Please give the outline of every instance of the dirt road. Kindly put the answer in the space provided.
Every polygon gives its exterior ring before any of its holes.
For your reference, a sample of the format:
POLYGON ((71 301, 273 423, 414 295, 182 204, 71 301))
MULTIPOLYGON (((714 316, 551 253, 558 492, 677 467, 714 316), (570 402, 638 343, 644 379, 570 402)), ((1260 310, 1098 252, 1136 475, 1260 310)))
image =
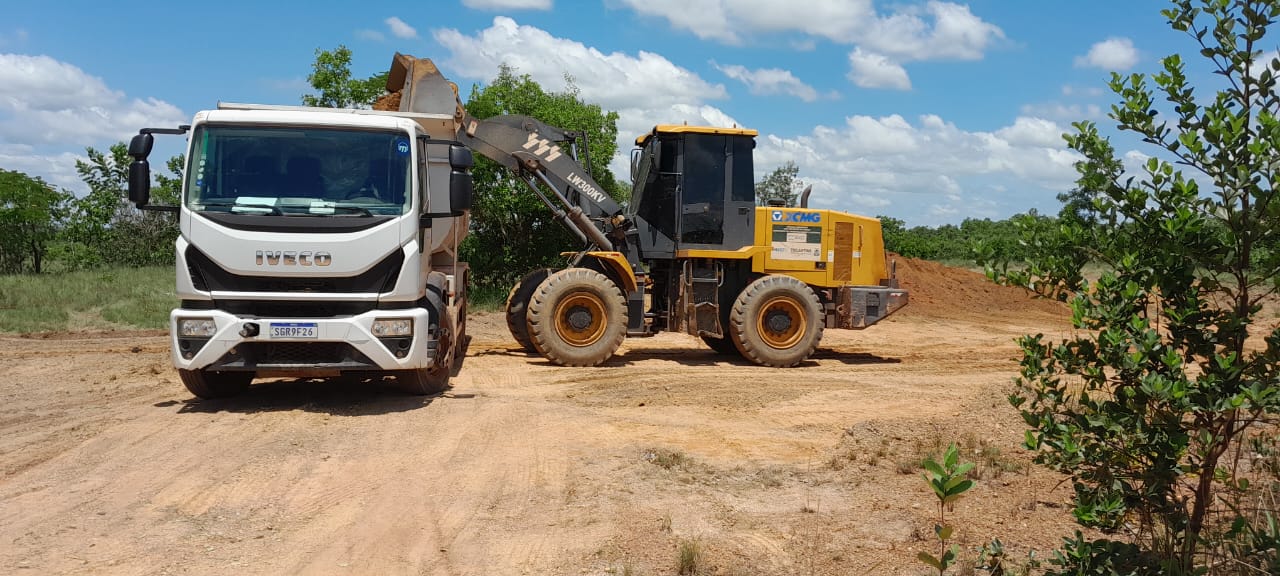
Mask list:
POLYGON ((1027 332, 1059 336, 1069 331, 1062 308, 1037 302, 1005 309, 1022 297, 962 282, 934 292, 920 291, 911 309, 866 332, 828 331, 814 360, 797 369, 764 369, 712 353, 692 337, 672 335, 630 340, 608 365, 591 369, 559 368, 515 350, 496 314, 473 317, 471 354, 449 394, 425 400, 401 395, 389 388, 349 380, 261 382, 233 401, 197 401, 176 381, 162 333, 65 334, 42 338, 0 336, 0 572, 11 574, 675 574, 680 547, 698 544, 700 568, 708 574, 915 574, 917 550, 930 548, 935 504, 915 465, 921 454, 955 439, 981 463, 979 485, 948 514, 968 548, 997 535, 1015 552, 1050 548, 1073 529, 1059 477, 1025 466, 1020 420, 1004 400, 1016 369, 1014 337, 1027 332), (967 297, 993 304, 980 308, 958 304, 967 297))

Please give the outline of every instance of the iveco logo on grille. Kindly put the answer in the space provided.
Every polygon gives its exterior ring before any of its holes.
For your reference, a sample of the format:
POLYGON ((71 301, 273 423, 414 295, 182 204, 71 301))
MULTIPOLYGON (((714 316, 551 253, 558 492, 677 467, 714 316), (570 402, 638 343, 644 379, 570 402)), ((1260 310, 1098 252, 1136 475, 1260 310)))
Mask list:
POLYGON ((330 266, 332 258, 329 252, 295 251, 266 251, 260 250, 255 252, 255 264, 261 266, 330 266))

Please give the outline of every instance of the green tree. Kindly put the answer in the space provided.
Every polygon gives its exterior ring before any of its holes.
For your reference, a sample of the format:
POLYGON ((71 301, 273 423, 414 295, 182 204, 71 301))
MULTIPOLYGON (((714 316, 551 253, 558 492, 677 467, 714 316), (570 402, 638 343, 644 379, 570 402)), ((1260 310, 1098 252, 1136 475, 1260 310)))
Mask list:
POLYGON ((316 58, 312 65, 312 71, 307 78, 308 82, 319 94, 303 94, 302 101, 305 106, 339 108, 368 108, 384 93, 388 73, 384 72, 362 79, 354 78, 350 70, 352 52, 346 46, 340 45, 332 51, 316 49, 316 58))
MULTIPOLYGON (((89 190, 86 195, 73 201, 58 257, 73 268, 107 265, 130 266, 173 264, 173 242, 178 234, 176 218, 172 214, 138 211, 127 202, 128 168, 131 161, 125 143, 115 143, 105 153, 90 147, 85 150, 89 161, 77 161, 76 168, 89 190)), ((184 159, 179 154, 165 163, 173 175, 156 174, 157 186, 153 187, 154 203, 172 205, 178 203, 184 159)))
POLYGON ((42 272, 48 246, 53 239, 62 220, 70 194, 56 189, 37 177, 32 177, 20 172, 0 169, 0 273, 42 272))
POLYGON ((788 161, 771 172, 755 185, 755 191, 757 206, 767 206, 771 200, 776 201, 787 207, 792 207, 796 206, 799 195, 804 186, 804 182, 797 178, 799 169, 794 161, 788 161))
MULTIPOLYGON (((530 269, 564 264, 560 252, 578 249, 578 239, 562 224, 554 220, 553 215, 527 187, 505 168, 479 156, 472 171, 476 194, 471 217, 471 233, 462 245, 462 256, 471 264, 474 282, 481 286, 504 287, 513 284, 530 269)), ((502 65, 496 78, 484 87, 474 86, 466 105, 467 111, 478 119, 507 114, 528 115, 555 127, 587 133, 592 177, 616 199, 624 199, 624 190, 606 167, 616 151, 617 112, 604 112, 600 106, 583 102, 571 80, 568 89, 562 92, 548 92, 527 75, 517 75, 511 67, 502 65)))
POLYGON ((1280 288, 1280 253, 1259 248, 1275 245, 1280 229, 1280 203, 1275 186, 1280 177, 1280 103, 1275 90, 1280 61, 1263 59, 1264 37, 1280 16, 1279 0, 1177 0, 1163 13, 1174 29, 1188 34, 1223 82, 1215 93, 1197 98, 1180 55, 1167 56, 1157 74, 1113 75, 1109 86, 1120 99, 1109 114, 1120 130, 1134 133, 1156 149, 1139 174, 1126 174, 1110 143, 1091 122, 1078 122, 1066 141, 1080 155, 1078 187, 1066 206, 1079 217, 1063 217, 1057 230, 1040 234, 1056 262, 1033 257, 1030 285, 1073 289, 1073 320, 1081 332, 1060 342, 1046 342, 1042 335, 1022 337, 1021 372, 1010 400, 1030 426, 1025 440, 1038 462, 1069 475, 1075 492, 1074 514, 1081 524, 1126 536, 1123 540, 1069 537, 1055 561, 1064 574, 1202 574, 1223 565, 1256 567, 1251 573, 1272 573, 1277 561, 1274 496, 1270 501, 1270 536, 1254 531, 1241 509, 1230 503, 1249 487, 1250 466, 1240 464, 1241 443, 1280 412, 1280 331, 1274 317, 1260 315, 1262 300, 1280 288), (1086 257, 1101 261, 1109 268, 1095 283, 1082 280, 1078 268, 1086 257), (1209 562, 1205 547, 1232 537, 1230 562, 1209 562))

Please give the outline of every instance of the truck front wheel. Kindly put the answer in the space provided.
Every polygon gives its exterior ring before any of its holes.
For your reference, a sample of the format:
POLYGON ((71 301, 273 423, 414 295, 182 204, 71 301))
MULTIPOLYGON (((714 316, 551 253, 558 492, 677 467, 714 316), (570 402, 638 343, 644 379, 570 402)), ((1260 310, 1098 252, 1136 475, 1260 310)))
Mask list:
POLYGON ((794 277, 783 275, 769 275, 758 279, 751 283, 739 294, 730 313, 729 330, 733 342, 744 357, 758 364, 777 367, 787 367, 796 365, 808 358, 816 348, 821 338, 824 327, 820 301, 809 286, 794 277))
POLYGON ((443 392, 447 389, 450 378, 450 366, 436 366, 431 368, 397 371, 395 375, 398 388, 408 394, 422 396, 437 394, 443 392))
POLYGON ((584 268, 570 268, 553 273, 538 286, 529 303, 527 319, 530 337, 538 352, 553 363, 564 366, 595 366, 609 359, 621 344, 626 335, 627 318, 626 303, 620 290, 608 277, 596 271, 584 268))
POLYGON ((188 370, 178 369, 180 379, 186 388, 194 395, 203 399, 212 399, 229 397, 237 395, 245 391, 249 386, 253 378, 253 372, 219 372, 200 370, 188 370))

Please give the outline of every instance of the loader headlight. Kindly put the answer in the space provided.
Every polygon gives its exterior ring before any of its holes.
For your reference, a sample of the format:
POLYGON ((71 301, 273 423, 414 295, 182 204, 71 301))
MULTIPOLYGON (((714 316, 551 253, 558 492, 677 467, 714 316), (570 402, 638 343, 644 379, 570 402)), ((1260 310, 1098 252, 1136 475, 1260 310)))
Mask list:
POLYGON ((374 336, 379 338, 388 337, 396 337, 411 336, 413 331, 413 324, 412 319, 405 318, 403 319, 385 319, 375 320, 372 325, 371 331, 374 336))
POLYGON ((210 338, 215 335, 217 328, 215 321, 211 318, 180 318, 178 321, 178 332, 180 337, 210 338))

